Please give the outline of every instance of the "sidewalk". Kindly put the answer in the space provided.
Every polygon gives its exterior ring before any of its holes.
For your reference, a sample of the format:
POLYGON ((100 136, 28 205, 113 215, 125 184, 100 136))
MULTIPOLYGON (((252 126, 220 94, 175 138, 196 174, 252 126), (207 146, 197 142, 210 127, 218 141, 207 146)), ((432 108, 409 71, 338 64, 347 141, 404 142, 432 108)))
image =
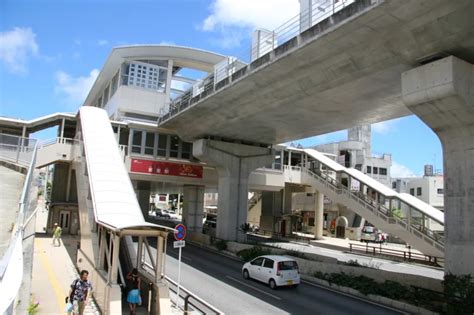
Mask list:
MULTIPOLYGON (((65 314, 65 298, 69 293, 70 284, 78 277, 71 255, 75 261, 76 246, 77 242, 75 236, 68 236, 66 235, 62 237, 62 242, 61 246, 52 246, 52 237, 36 237, 35 239, 32 281, 31 292, 33 301, 39 301, 38 314, 50 315, 65 314)), ((90 301, 92 302, 86 307, 85 314, 100 314, 94 301, 90 301)))

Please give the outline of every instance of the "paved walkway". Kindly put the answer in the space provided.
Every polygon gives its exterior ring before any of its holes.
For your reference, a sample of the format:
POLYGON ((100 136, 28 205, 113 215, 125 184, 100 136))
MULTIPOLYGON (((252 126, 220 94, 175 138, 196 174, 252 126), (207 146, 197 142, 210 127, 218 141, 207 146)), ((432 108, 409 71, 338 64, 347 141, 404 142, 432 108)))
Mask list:
MULTIPOLYGON (((33 272, 31 292, 33 300, 40 301, 38 315, 48 315, 67 314, 65 311, 65 298, 69 292, 69 287, 73 280, 79 277, 73 263, 71 256, 75 255, 77 241, 76 237, 68 236, 63 236, 61 246, 52 246, 52 237, 39 237, 35 238, 33 272)), ((85 314, 99 314, 93 300, 86 308, 85 314)))

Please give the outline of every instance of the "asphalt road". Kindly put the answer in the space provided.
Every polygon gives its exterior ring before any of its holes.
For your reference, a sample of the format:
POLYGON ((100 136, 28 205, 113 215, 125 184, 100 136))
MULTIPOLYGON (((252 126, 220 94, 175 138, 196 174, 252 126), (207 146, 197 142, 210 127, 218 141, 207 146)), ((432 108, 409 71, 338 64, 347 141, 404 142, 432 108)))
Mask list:
MULTIPOLYGON (((182 252, 181 279, 181 285, 188 289, 227 314, 355 314, 403 314, 403 312, 388 308, 335 292, 319 286, 304 282, 297 288, 279 288, 273 291, 265 284, 256 281, 243 279, 241 273, 242 263, 233 259, 222 256, 187 243, 182 252)), ((178 275, 178 251, 168 244, 166 267, 165 274, 176 282, 178 275)))

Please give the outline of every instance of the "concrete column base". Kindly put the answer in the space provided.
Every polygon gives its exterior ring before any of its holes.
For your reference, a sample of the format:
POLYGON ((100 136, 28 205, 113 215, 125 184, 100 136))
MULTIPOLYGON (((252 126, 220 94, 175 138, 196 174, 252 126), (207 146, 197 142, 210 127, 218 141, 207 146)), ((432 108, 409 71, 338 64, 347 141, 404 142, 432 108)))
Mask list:
POLYGON ((402 74, 402 94, 403 100, 407 107, 428 125, 439 137, 443 146, 444 164, 444 174, 445 242, 445 272, 459 275, 466 274, 474 274, 474 128, 474 65, 451 56, 406 72, 402 74))
POLYGON ((202 227, 204 203, 204 186, 191 186, 185 185, 183 188, 183 213, 182 211, 183 224, 185 224, 189 232, 195 232, 202 233, 202 227))
POLYGON ((274 153, 272 149, 218 141, 201 139, 193 142, 193 155, 203 161, 211 165, 216 167, 218 175, 218 211, 216 237, 221 239, 235 241, 243 241, 246 237, 239 227, 247 222, 248 202, 248 177, 251 172, 272 162, 274 158, 274 153))

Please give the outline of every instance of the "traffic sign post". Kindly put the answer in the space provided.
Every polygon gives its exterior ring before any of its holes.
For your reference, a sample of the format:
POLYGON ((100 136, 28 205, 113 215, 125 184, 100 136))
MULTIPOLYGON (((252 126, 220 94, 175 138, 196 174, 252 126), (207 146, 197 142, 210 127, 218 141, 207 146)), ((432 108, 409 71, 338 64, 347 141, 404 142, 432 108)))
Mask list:
POLYGON ((174 243, 174 248, 179 248, 178 265, 178 271, 177 292, 177 300, 176 302, 179 308, 180 290, 180 280, 181 258, 181 251, 184 246, 185 246, 185 242, 184 240, 186 236, 186 227, 182 224, 178 224, 175 228, 174 236, 176 240, 174 243))

